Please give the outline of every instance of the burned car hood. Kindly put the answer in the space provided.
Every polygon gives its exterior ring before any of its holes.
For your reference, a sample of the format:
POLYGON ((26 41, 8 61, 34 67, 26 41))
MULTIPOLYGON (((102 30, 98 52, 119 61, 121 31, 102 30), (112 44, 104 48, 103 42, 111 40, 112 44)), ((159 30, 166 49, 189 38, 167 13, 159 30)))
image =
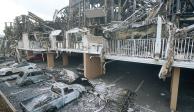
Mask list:
POLYGON ((2 68, 1 67, 0 72, 4 71, 2 72, 9 70, 10 70, 12 69, 7 67, 6 68, 2 68))

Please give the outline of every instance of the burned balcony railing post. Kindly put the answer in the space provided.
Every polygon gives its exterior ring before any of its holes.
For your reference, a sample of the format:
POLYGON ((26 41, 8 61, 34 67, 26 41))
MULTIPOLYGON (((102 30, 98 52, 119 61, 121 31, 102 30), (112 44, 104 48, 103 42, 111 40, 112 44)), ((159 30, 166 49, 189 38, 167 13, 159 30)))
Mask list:
POLYGON ((160 58, 161 48, 161 40, 162 26, 162 20, 160 16, 158 16, 157 25, 157 30, 156 37, 156 41, 155 45, 156 43, 155 48, 155 59, 159 60, 158 59, 160 58))
POLYGON ((179 38, 174 40, 174 48, 175 46, 174 51, 174 59, 177 60, 189 61, 193 61, 193 46, 194 48, 193 43, 194 40, 190 37, 186 38, 179 38))
POLYGON ((154 48, 155 50, 155 43, 156 39, 152 38, 150 39, 134 39, 118 40, 109 40, 109 46, 105 48, 103 49, 105 49, 105 53, 110 55, 127 56, 131 57, 148 58, 153 58, 155 52, 154 48))

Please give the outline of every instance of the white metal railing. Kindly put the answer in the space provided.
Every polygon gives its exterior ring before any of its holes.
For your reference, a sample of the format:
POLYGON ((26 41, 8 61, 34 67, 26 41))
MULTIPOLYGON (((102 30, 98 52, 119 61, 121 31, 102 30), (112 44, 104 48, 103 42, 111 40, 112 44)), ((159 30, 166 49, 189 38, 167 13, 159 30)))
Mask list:
POLYGON ((67 45, 69 46, 66 46, 66 42, 64 41, 56 41, 55 45, 57 46, 54 48, 59 49, 63 49, 76 50, 84 50, 83 42, 71 42, 67 45))
POLYGON ((18 41, 18 46, 19 50, 20 48, 24 48, 24 46, 23 41, 18 41))
POLYGON ((42 48, 41 43, 37 41, 30 41, 29 46, 30 49, 38 49, 42 48))
POLYGON ((69 48, 70 49, 83 50, 84 50, 83 43, 84 42, 73 42, 69 43, 68 49, 69 48))
POLYGON ((167 47, 168 39, 166 38, 162 38, 161 41, 161 51, 160 58, 162 59, 166 59, 167 57, 166 52, 167 54, 167 47))
MULTIPOLYGON (((154 38, 150 38, 152 39, 136 39, 118 40, 109 40, 108 42, 108 46, 104 45, 105 54, 111 55, 122 56, 134 57, 145 58, 155 58, 155 49, 156 39, 154 38)), ((189 37, 187 38, 179 38, 174 40, 174 59, 177 60, 190 61, 194 61, 194 39, 189 37)), ((164 38, 162 38, 161 41, 161 47, 159 59, 165 60, 167 57, 167 47, 168 39, 164 38)))
POLYGON ((152 38, 154 39, 136 39, 120 40, 111 40, 110 39, 109 44, 107 48, 105 48, 105 53, 113 55, 127 56, 136 57, 149 58, 153 58, 154 56, 155 47, 155 43, 156 39, 152 38))
MULTIPOLYGON (((122 56, 134 57, 145 58, 155 58, 155 50, 156 38, 151 38, 149 39, 136 39, 116 40, 109 40, 107 46, 107 43, 103 45, 103 48, 105 52, 105 54, 111 55, 122 56)), ((174 59, 177 60, 190 61, 194 61, 194 39, 191 37, 187 37, 189 38, 178 38, 174 40, 174 59)), ((159 58, 163 60, 165 60, 167 56, 167 47, 168 39, 164 38, 162 38, 161 41, 161 48, 159 58)), ((89 46, 84 49, 83 42, 72 42, 68 45, 67 49, 82 50, 82 51, 90 50, 96 50, 94 49, 90 49, 91 45, 89 48, 89 46)), ((41 43, 41 42, 34 41, 30 41, 29 46, 30 49, 38 49, 43 48, 43 45, 41 43)), ((56 48, 66 49, 66 45, 65 41, 57 41, 55 45, 56 45, 56 48)), ((18 43, 18 48, 23 48, 24 46, 22 42, 20 40, 18 43)))
POLYGON ((62 49, 66 48, 65 45, 65 41, 57 41, 56 43, 56 47, 60 49, 62 49))
POLYGON ((49 42, 45 41, 43 41, 42 40, 41 45, 43 49, 48 49, 50 46, 49 42))
POLYGON ((174 46, 174 59, 177 60, 182 60, 189 61, 193 60, 194 54, 193 55, 194 51, 194 39, 191 37, 187 37, 189 38, 185 38, 175 39, 174 44, 175 48, 174 46))

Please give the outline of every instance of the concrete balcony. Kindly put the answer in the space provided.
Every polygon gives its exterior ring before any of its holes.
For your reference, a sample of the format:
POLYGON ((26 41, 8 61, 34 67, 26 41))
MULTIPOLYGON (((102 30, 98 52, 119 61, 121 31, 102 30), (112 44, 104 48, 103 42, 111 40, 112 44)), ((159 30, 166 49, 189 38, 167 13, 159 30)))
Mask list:
MULTIPOLYGON (((109 40, 108 45, 109 46, 104 47, 105 54, 105 58, 108 59, 118 60, 125 61, 135 62, 140 63, 144 63, 151 64, 162 65, 166 62, 168 54, 167 52, 168 44, 168 39, 165 38, 161 39, 161 47, 160 51, 159 58, 157 58, 155 53, 156 49, 155 50, 156 43, 156 39, 154 38, 150 38, 152 39, 137 39, 117 40, 109 40)), ((173 66, 177 67, 190 68, 194 68, 194 63, 193 65, 194 59, 194 39, 189 37, 187 38, 179 38, 174 40, 174 48, 171 48, 174 50, 174 54, 173 59, 174 57, 174 62, 173 66)))
POLYGON ((26 43, 22 42, 24 41, 19 41, 18 44, 18 49, 24 50, 37 51, 46 51, 47 47, 46 49, 45 45, 40 42, 36 41, 29 41, 29 44, 28 42, 26 43))
POLYGON ((29 46, 30 49, 42 49, 41 43, 37 41, 30 41, 29 46))

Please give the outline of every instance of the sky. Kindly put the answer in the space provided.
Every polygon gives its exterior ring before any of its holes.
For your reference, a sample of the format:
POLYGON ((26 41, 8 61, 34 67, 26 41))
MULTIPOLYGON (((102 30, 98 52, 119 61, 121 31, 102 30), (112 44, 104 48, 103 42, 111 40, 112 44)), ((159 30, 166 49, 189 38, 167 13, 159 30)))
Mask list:
POLYGON ((5 21, 6 22, 13 22, 13 21, 15 17, 23 14, 27 14, 28 10, 29 11, 33 13, 45 20, 52 20, 55 9, 59 9, 58 10, 68 5, 69 4, 69 0, 2 0, 0 4, 0 35, 4 34, 3 32, 5 24, 4 26, 5 21))

